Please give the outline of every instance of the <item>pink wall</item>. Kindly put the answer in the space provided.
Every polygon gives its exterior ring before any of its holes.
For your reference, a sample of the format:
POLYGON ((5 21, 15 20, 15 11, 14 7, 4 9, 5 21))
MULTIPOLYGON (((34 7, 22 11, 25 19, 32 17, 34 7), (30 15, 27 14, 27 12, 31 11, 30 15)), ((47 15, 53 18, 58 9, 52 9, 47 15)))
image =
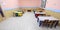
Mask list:
POLYGON ((19 6, 22 7, 40 7, 41 3, 41 0, 19 0, 19 6))
POLYGON ((59 9, 60 9, 60 0, 47 0, 46 7, 47 8, 59 9))
POLYGON ((41 0, 1 0, 0 2, 3 10, 8 10, 20 7, 40 7, 41 3, 41 0))
POLYGON ((18 0, 1 0, 0 2, 3 10, 7 10, 17 8, 18 6, 18 0))

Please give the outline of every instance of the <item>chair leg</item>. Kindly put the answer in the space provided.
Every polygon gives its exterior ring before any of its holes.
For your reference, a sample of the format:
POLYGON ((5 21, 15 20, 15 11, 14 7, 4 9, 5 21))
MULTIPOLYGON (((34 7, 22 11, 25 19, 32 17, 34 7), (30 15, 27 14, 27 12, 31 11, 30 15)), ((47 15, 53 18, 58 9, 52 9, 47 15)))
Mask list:
POLYGON ((53 27, 53 23, 52 22, 49 26, 51 29, 53 27))
POLYGON ((52 26, 51 24, 50 28, 54 27, 52 26))
POLYGON ((58 24, 58 22, 56 22, 56 24, 54 25, 55 29, 58 24))

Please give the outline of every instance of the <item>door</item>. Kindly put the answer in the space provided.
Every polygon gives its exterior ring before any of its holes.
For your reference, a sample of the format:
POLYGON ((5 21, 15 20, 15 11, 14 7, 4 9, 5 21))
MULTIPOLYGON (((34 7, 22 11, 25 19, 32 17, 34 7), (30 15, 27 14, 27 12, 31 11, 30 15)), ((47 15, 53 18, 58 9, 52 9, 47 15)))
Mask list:
POLYGON ((46 4, 46 1, 48 0, 41 0, 41 8, 45 8, 46 4))
POLYGON ((1 6, 0 7, 0 13, 3 18, 4 16, 4 15, 2 11, 1 6))

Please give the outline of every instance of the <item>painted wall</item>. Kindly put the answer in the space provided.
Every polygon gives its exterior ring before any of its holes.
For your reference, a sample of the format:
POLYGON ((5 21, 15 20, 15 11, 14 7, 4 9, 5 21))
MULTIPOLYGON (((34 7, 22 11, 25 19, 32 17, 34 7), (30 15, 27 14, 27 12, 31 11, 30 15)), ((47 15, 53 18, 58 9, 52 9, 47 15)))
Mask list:
MULTIPOLYGON (((41 0, 0 0, 0 4, 1 4, 3 10, 9 10, 20 7, 40 7, 41 5, 41 0)), ((47 0, 46 7, 46 9, 51 10, 56 12, 60 12, 60 0, 47 0)))
POLYGON ((60 12, 60 0, 47 0, 46 5, 46 9, 51 10, 56 12, 60 12))
POLYGON ((18 0, 0 0, 1 5, 3 10, 10 10, 18 7, 18 0))
POLYGON ((0 0, 1 5, 3 9, 4 10, 8 10, 13 9, 19 7, 40 7, 41 5, 41 0, 0 0))
POLYGON ((22 7, 40 7, 41 5, 41 0, 19 0, 19 6, 22 7))

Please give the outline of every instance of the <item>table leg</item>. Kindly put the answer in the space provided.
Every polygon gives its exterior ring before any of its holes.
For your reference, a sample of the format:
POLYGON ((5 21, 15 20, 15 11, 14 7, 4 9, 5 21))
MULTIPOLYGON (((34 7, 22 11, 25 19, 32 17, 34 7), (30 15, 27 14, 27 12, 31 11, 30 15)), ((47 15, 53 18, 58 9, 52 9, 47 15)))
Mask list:
POLYGON ((39 28, 41 26, 43 21, 40 21, 39 24, 39 28))
POLYGON ((37 18, 37 22, 39 22, 39 18, 37 18))

